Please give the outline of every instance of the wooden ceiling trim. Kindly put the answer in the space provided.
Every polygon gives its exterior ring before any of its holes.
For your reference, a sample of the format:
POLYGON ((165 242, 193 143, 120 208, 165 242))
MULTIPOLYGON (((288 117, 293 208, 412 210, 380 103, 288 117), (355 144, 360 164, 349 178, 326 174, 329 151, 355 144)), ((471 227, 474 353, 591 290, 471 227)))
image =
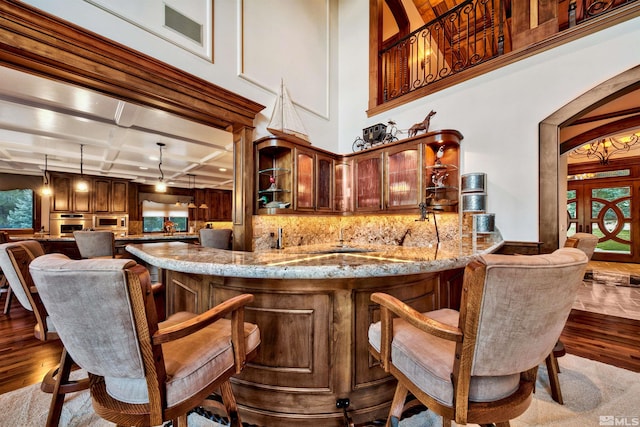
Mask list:
POLYGON ((560 154, 562 154, 572 150, 590 141, 601 138, 604 135, 610 135, 626 131, 634 130, 640 127, 640 115, 627 117, 589 130, 581 134, 575 136, 565 141, 560 144, 560 154))
POLYGON ((217 128, 227 130, 244 126, 252 127, 256 115, 266 107, 155 59, 15 0, 0 0, 0 64, 36 75, 73 84, 103 93, 123 100, 156 108, 217 128))

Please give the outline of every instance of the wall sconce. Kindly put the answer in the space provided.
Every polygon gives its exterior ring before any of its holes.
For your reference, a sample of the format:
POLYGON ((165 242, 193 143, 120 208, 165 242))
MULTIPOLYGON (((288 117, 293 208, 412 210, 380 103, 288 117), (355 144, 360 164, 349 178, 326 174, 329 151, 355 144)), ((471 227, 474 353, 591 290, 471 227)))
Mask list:
POLYGON ((571 151, 570 154, 573 157, 583 157, 590 158, 594 157, 599 160, 599 163, 603 165, 607 165, 611 156, 618 152, 627 151, 639 141, 639 134, 633 134, 630 136, 619 139, 614 137, 604 138, 593 141, 571 151))
POLYGON ((48 155, 45 154, 45 164, 43 178, 43 182, 44 184, 41 190, 41 194, 44 196, 50 196, 52 195, 52 191, 50 185, 48 177, 48 169, 47 171, 48 163, 48 155))
POLYGON ((159 146, 159 153, 160 151, 159 159, 159 163, 158 167, 160 174, 159 180, 157 184, 155 186, 155 191, 158 192, 162 192, 162 193, 166 192, 167 187, 164 181, 164 175, 161 167, 162 165, 162 150, 165 145, 164 143, 158 142, 157 141, 157 145, 159 146))
POLYGON ((80 166, 81 176, 79 181, 77 181, 76 186, 76 191, 79 192, 87 192, 89 191, 89 187, 88 182, 84 179, 83 172, 83 149, 84 145, 82 144, 80 145, 81 149, 80 166))

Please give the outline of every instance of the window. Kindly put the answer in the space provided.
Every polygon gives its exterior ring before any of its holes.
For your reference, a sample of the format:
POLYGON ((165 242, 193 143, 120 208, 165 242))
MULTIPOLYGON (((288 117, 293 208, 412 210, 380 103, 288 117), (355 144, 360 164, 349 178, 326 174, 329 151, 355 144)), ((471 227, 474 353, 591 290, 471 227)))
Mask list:
POLYGON ((147 233, 152 232, 163 232, 165 222, 170 221, 174 224, 175 231, 180 232, 186 232, 188 229, 188 207, 180 205, 159 203, 148 201, 143 201, 142 207, 143 223, 143 232, 147 233))
POLYGON ((5 229, 16 229, 33 228, 34 224, 34 195, 32 190, 28 189, 18 189, 12 190, 0 191, 0 228, 5 229))

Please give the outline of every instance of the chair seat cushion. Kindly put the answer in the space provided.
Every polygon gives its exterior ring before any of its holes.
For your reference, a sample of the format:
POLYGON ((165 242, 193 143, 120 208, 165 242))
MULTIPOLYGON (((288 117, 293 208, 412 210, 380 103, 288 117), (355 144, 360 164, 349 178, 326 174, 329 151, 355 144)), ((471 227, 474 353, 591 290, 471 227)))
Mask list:
MULTIPOLYGON (((162 345, 167 377, 167 403, 170 407, 178 404, 196 392, 209 385, 210 380, 232 367, 234 363, 234 358, 231 340, 231 320, 221 319, 197 332, 186 337, 162 345)), ((112 378, 104 377, 108 394, 114 398, 129 403, 148 403, 148 398, 146 381, 142 379, 132 379, 112 378)), ((246 352, 248 353, 256 349, 260 342, 260 333, 257 326, 249 323, 244 324, 246 352)), ((160 328, 165 328, 197 316, 191 313, 181 312, 171 316, 165 321, 159 324, 160 328)))
MULTIPOLYGON (((421 390, 428 390, 430 395, 443 405, 452 406, 454 393, 452 382, 450 378, 453 371, 455 348, 454 342, 435 337, 419 330, 402 319, 396 318, 393 323, 394 334, 392 343, 391 358, 393 365, 421 390)), ((520 378, 519 374, 503 376, 472 376, 470 384, 469 401, 482 402, 492 401, 508 396, 517 390, 520 378)), ((450 309, 440 309, 423 314, 433 319, 452 326, 458 326, 458 312, 450 309)), ((378 322, 371 325, 369 329, 369 341, 373 348, 380 352, 381 326, 378 322)))

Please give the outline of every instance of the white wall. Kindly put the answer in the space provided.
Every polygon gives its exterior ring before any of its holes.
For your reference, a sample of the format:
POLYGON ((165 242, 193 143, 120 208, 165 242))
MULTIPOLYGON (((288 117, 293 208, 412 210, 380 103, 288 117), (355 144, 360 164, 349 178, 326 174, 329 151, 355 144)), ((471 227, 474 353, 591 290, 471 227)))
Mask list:
MULTIPOLYGON (((353 140, 367 126, 393 118, 402 130, 421 120, 432 109, 438 112, 431 120, 431 129, 453 128, 465 135, 461 146, 462 172, 486 172, 488 176, 488 211, 496 213, 496 223, 506 240, 538 241, 538 124, 553 112, 596 85, 640 63, 640 17, 625 23, 543 53, 373 117, 367 118, 368 92, 369 0, 326 0, 329 11, 327 15, 329 31, 328 63, 324 64, 329 74, 328 117, 322 117, 305 109, 298 109, 314 145, 339 153, 350 153, 353 140)), ((51 1, 47 0, 27 0, 31 4, 141 51, 267 106, 256 122, 256 137, 267 135, 265 128, 273 105, 274 93, 238 76, 241 0, 215 0, 215 60, 212 64, 80 0, 51 1)), ((314 85, 305 75, 292 75, 291 86, 314 85)), ((304 51, 292 53, 297 61, 318 61, 318 58, 307 58, 304 51)), ((301 37, 312 37, 307 28, 301 26, 296 29, 301 37)), ((266 64, 275 75, 280 62, 266 64)), ((287 55, 285 46, 278 49, 278 55, 287 55)), ((265 27, 270 25, 270 16, 264 16, 265 27)), ((287 66, 282 66, 280 75, 287 75, 287 66)))

